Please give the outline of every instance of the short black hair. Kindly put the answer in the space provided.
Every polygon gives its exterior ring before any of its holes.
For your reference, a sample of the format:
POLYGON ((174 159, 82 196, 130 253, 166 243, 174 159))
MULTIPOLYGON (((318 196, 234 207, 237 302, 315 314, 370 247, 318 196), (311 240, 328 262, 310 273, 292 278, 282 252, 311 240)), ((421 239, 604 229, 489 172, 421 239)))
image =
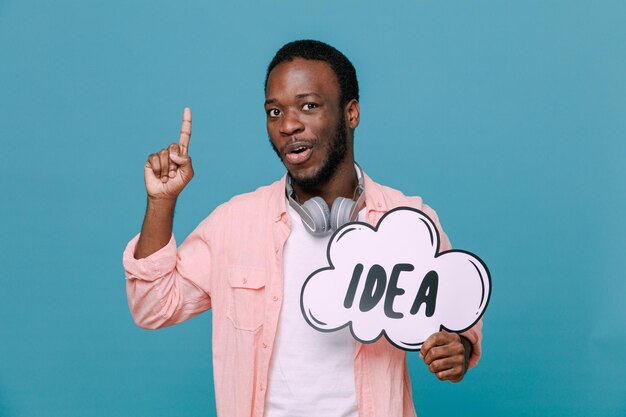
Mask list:
POLYGON ((270 63, 268 67, 265 79, 265 91, 267 88, 267 84, 270 73, 277 65, 286 61, 290 62, 297 58, 301 58, 307 60, 317 60, 326 62, 331 68, 335 74, 339 83, 341 96, 340 101, 341 108, 352 99, 359 100, 359 91, 357 78, 355 68, 345 55, 333 47, 323 42, 315 40, 297 40, 286 44, 279 49, 270 63))

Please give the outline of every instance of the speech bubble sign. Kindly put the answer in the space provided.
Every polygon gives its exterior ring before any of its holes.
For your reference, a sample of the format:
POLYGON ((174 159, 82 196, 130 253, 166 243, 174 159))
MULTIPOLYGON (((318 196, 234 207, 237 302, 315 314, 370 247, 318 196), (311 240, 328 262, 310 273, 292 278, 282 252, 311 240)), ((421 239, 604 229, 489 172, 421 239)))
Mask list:
POLYGON ((472 253, 458 249, 439 252, 439 234, 432 220, 421 211, 407 207, 400 207, 386 212, 375 227, 360 222, 348 223, 334 232, 327 247, 328 266, 317 270, 308 277, 302 287, 300 302, 302 314, 309 325, 322 332, 333 332, 348 326, 354 338, 363 343, 373 343, 383 335, 396 347, 406 350, 419 350, 429 336, 443 329, 452 332, 463 332, 477 323, 484 313, 491 295, 491 278, 488 268, 482 260, 472 253))

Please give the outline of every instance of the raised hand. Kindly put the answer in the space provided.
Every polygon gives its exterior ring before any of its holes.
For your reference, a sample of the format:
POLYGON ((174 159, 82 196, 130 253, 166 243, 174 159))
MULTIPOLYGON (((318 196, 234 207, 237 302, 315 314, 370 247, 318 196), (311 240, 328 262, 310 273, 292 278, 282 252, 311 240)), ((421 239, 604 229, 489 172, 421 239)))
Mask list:
POLYGON ((194 173, 190 158, 188 152, 192 123, 192 117, 190 108, 184 108, 182 124, 180 134, 179 143, 171 143, 168 147, 148 156, 144 169, 144 179, 148 196, 150 199, 159 199, 176 200, 179 194, 192 178, 194 173))

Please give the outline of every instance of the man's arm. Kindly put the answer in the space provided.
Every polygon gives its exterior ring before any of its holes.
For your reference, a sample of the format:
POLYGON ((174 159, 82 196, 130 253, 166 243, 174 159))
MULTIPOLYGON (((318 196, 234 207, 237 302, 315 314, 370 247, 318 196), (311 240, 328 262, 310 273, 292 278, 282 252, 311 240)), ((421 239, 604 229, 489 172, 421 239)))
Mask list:
POLYGON ((194 175, 191 159, 188 155, 188 150, 191 133, 192 119, 190 108, 185 108, 180 134, 179 143, 172 143, 167 148, 149 156, 144 168, 144 180, 148 197, 147 207, 139 240, 136 247, 134 255, 136 259, 144 258, 156 252, 167 244, 171 238, 174 210, 178 196, 194 175))
MULTIPOLYGON (((468 369, 476 365, 481 355, 482 329, 482 318, 475 325, 465 332, 459 334, 442 331, 432 334, 424 343, 420 351, 420 356, 428 366, 429 370, 441 380, 448 380, 452 382, 460 382, 463 378, 468 369)), ((435 210, 424 204, 422 209, 434 222, 440 234, 440 252, 453 249, 448 237, 442 228, 435 210)))
POLYGON ((144 168, 144 179, 148 197, 147 207, 141 233, 129 243, 124 253, 123 261, 127 279, 127 293, 130 310, 137 325, 144 328, 154 329, 178 323, 194 316, 211 307, 209 284, 210 268, 210 249, 204 236, 202 224, 195 230, 178 250, 172 234, 172 228, 174 209, 178 196, 193 176, 193 170, 188 153, 188 149, 191 130, 191 111, 187 107, 184 112, 179 143, 172 143, 167 148, 149 156, 144 168))

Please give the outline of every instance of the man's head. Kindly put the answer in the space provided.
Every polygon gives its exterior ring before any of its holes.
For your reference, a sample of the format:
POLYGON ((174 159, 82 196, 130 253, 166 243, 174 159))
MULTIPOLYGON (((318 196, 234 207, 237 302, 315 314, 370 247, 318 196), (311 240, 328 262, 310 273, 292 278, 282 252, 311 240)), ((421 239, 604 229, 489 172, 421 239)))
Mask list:
POLYGON ((318 41, 305 40, 292 42, 282 47, 269 65, 265 84, 267 121, 267 128, 272 146, 289 171, 295 185, 311 190, 322 188, 333 178, 346 172, 353 174, 353 132, 359 121, 358 88, 354 67, 344 55, 330 46, 318 41))
POLYGON ((339 84, 341 95, 340 104, 342 108, 349 101, 353 99, 359 101, 359 88, 355 68, 345 55, 333 47, 325 43, 314 40, 298 40, 286 44, 278 50, 268 67, 265 80, 265 89, 267 92, 267 84, 270 73, 276 66, 286 61, 290 62, 297 58, 301 58, 307 60, 313 60, 326 62, 333 71, 339 84))

